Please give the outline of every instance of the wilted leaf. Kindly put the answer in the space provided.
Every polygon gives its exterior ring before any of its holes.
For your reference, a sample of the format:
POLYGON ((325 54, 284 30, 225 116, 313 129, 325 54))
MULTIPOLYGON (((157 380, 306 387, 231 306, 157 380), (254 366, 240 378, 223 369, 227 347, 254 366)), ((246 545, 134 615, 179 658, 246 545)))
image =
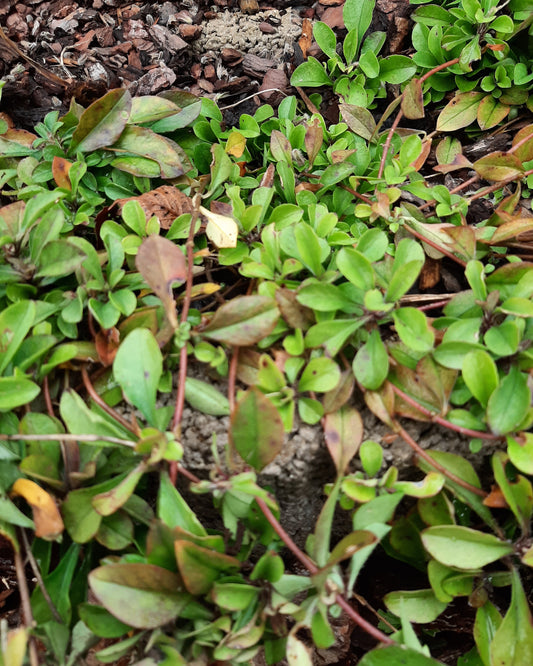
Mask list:
POLYGON ((174 329, 178 324, 176 307, 172 290, 172 286, 175 282, 182 283, 186 280, 187 273, 186 260, 184 255, 180 248, 171 241, 162 237, 154 235, 145 239, 139 248, 135 261, 137 269, 162 302, 168 319, 174 329))
POLYGON ((481 158, 473 163, 473 167, 478 175, 486 180, 493 181, 498 181, 516 178, 520 178, 525 170, 517 156, 501 151, 495 151, 481 158))
POLYGON ((175 186, 164 185, 138 196, 122 199, 116 201, 120 211, 128 201, 137 201, 145 213, 147 222, 153 216, 157 217, 162 229, 169 229, 176 218, 184 214, 193 212, 193 207, 191 199, 175 186))
POLYGON ((274 299, 267 296, 255 295, 251 296, 244 296, 235 298, 221 306, 216 312, 208 325, 203 329, 202 334, 206 337, 231 345, 242 346, 248 346, 256 343, 273 331, 279 318, 279 310, 274 299))
POLYGON ((130 93, 124 89, 114 89, 90 105, 82 114, 71 141, 71 152, 87 152, 110 146, 118 139, 126 126, 129 116, 132 102, 130 93))
POLYGON ((339 106, 339 110, 343 119, 351 130, 356 134, 368 140, 370 140, 376 128, 376 124, 372 115, 367 109, 350 104, 342 103, 339 106))
POLYGON ((28 503, 32 507, 33 517, 35 525, 35 536, 48 540, 54 540, 63 532, 64 528, 63 521, 55 502, 51 495, 34 482, 27 479, 21 478, 16 480, 11 489, 11 495, 17 495, 23 497, 28 503))
POLYGON ((136 628, 149 629, 161 626, 175 619, 190 599, 190 595, 184 591, 180 578, 176 573, 151 564, 119 563, 100 567, 89 573, 89 584, 94 594, 102 605, 115 617, 124 623, 136 628))
POLYGON ((206 234, 216 247, 221 248, 231 248, 236 247, 239 229, 237 224, 233 218, 228 216, 212 212, 201 206, 198 208, 203 217, 207 218, 206 234))
POLYGON ((404 89, 402 98, 401 107, 404 116, 409 119, 419 119, 424 117, 424 110, 422 86, 419 79, 412 79, 404 89))
POLYGON ((257 388, 253 387, 247 391, 238 403, 232 416, 229 434, 231 444, 244 461, 257 470, 261 470, 275 458, 281 450, 284 439, 284 428, 279 412, 269 399, 257 388))
POLYGON ((325 418, 324 433, 326 444, 331 457, 335 465, 338 475, 344 475, 350 461, 358 451, 363 435, 363 424, 359 411, 354 408, 345 406, 338 411, 333 413, 327 414, 325 418))
POLYGON ((128 125, 109 149, 120 154, 129 153, 152 159, 159 164, 161 171, 161 177, 168 179, 175 178, 183 174, 185 170, 182 161, 182 152, 178 145, 170 139, 159 135, 147 128, 128 125))
POLYGON ((509 113, 511 107, 498 101, 493 95, 488 95, 480 101, 478 108, 477 117, 479 126, 483 130, 489 129, 499 124, 509 113))
POLYGON ((202 547, 190 541, 184 540, 177 540, 174 544, 178 568, 185 587, 191 594, 198 595, 206 594, 211 588, 216 579, 224 572, 233 573, 241 567, 237 559, 226 554, 202 547))
POLYGON ((323 143, 323 128, 318 118, 314 118, 309 124, 305 133, 304 142, 309 162, 309 167, 311 168, 315 159, 318 154, 323 143))
POLYGON ((72 165, 72 162, 56 155, 52 161, 52 175, 58 187, 71 191, 71 184, 69 176, 69 172, 72 165))

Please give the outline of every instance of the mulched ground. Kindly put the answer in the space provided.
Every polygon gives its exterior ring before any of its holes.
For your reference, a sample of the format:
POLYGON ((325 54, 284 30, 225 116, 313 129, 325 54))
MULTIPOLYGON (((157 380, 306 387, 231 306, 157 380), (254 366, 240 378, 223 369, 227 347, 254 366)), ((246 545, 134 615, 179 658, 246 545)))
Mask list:
MULTIPOLYGON (((320 19, 343 37, 342 0, 275 0, 264 2, 256 0, 181 0, 177 2, 134 3, 121 0, 29 0, 24 3, 13 0, 0 0, 0 77, 8 81, 2 92, 1 110, 9 112, 18 127, 31 127, 50 110, 65 111, 72 97, 85 106, 112 88, 126 86, 135 94, 154 94, 169 88, 187 89, 197 94, 226 99, 232 104, 260 90, 280 89, 290 93, 289 79, 292 72, 302 59, 302 42, 310 31, 310 20, 320 19), (278 44, 280 49, 269 49, 278 44)), ((409 27, 407 16, 412 9, 406 0, 378 0, 373 28, 387 31, 389 52, 402 52, 409 27)), ((272 91, 262 95, 261 100, 276 105, 282 97, 272 91)), ((308 54, 318 51, 307 42, 308 54)))

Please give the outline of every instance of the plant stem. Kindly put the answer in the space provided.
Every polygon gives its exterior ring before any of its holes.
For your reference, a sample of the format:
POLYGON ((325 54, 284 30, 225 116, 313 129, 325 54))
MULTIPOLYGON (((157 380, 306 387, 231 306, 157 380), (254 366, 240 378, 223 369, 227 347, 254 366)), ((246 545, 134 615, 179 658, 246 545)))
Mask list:
POLYGON ((426 408, 413 398, 404 392, 393 384, 391 384, 393 391, 406 402, 436 423, 446 428, 454 431, 466 437, 473 437, 493 441, 502 439, 500 436, 485 432, 472 430, 452 423, 441 417, 437 414, 426 408))
POLYGON ((442 474, 447 478, 463 488, 483 498, 487 497, 489 495, 485 491, 470 484, 454 474, 437 462, 423 449, 419 446, 404 428, 400 425, 398 421, 393 421, 395 433, 396 431, 416 453, 436 470, 442 474))
MULTIPOLYGON (((31 629, 34 625, 29 593, 25 572, 20 550, 14 548, 14 559, 15 567, 21 602, 22 619, 24 624, 27 629, 31 629)), ((28 645, 30 666, 39 666, 40 663, 34 637, 30 635, 28 645)))
POLYGON ((54 620, 60 624, 64 624, 63 620, 60 615, 45 586, 39 567, 33 555, 25 530, 21 528, 20 532, 22 536, 27 557, 38 585, 49 608, 54 618, 54 620))
MULTIPOLYGON (((255 499, 265 517, 286 546, 307 569, 311 575, 317 574, 319 570, 315 563, 298 547, 277 520, 263 499, 255 496, 255 499)), ((392 639, 368 622, 343 598, 341 594, 337 593, 335 599, 336 602, 354 622, 357 625, 368 633, 378 641, 385 644, 390 645, 394 643, 392 639)))
POLYGON ((239 351, 239 347, 233 347, 233 351, 229 367, 228 378, 228 398, 230 409, 230 414, 232 414, 234 410, 235 406, 236 380, 236 375, 238 363, 239 351))
POLYGON ((108 442, 112 444, 118 444, 133 448, 136 446, 136 442, 111 436, 103 436, 91 434, 67 434, 63 433, 51 434, 16 434, 8 435, 0 433, 0 441, 55 441, 62 440, 68 442, 94 442, 101 441, 108 442))
MULTIPOLYGON (((193 281, 193 272, 194 258, 193 254, 194 246, 194 236, 196 224, 199 214, 199 209, 201 196, 198 192, 193 198, 193 209, 186 246, 187 262, 187 273, 185 293, 183 303, 180 319, 182 325, 186 323, 191 301, 191 297, 193 281)), ((179 440, 181 437, 181 424, 183 413, 185 398, 185 386, 187 374, 188 358, 187 346, 186 342, 182 342, 180 353, 178 380, 175 410, 173 418, 172 429, 175 436, 179 440)), ((177 476, 178 467, 176 461, 172 461, 169 466, 169 474, 171 482, 175 484, 177 476)))
POLYGON ((136 436, 139 434, 139 429, 134 427, 125 419, 108 405, 104 401, 94 388, 88 374, 86 367, 84 365, 81 371, 84 387, 91 398, 100 408, 114 419, 123 427, 136 436))

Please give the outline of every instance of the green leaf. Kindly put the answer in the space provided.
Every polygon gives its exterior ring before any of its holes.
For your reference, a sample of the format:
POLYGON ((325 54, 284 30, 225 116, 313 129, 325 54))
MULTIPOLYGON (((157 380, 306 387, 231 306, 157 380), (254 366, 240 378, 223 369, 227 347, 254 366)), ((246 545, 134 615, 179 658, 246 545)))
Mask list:
POLYGON ((238 402, 232 415, 229 435, 232 445, 243 460, 257 470, 261 470, 275 458, 281 450, 284 439, 284 430, 282 421, 278 411, 266 396, 255 387, 246 392, 238 402))
POLYGON ((261 295, 237 297, 226 303, 218 309, 208 325, 201 331, 204 336, 230 345, 245 346, 253 345, 268 335, 274 330, 279 318, 279 310, 274 299, 261 295))
POLYGON ((141 462, 127 474, 127 476, 111 489, 93 496, 92 501, 92 505, 97 512, 102 516, 108 516, 112 514, 124 505, 132 495, 140 479, 147 470, 147 463, 141 462))
POLYGON ((499 612, 491 602, 487 601, 484 605, 477 609, 473 633, 479 654, 484 665, 490 665, 490 647, 495 634, 501 624, 502 618, 499 612))
POLYGON ((446 608, 449 603, 438 601, 432 589, 420 589, 422 590, 397 591, 386 594, 383 599, 389 611, 399 616, 401 615, 411 622, 422 624, 434 621, 446 608))
POLYGON ((367 341, 358 351, 353 362, 353 368, 354 374, 358 382, 363 385, 366 389, 377 390, 386 379, 389 371, 389 361, 387 351, 378 330, 373 330, 367 341))
POLYGON ((473 350, 466 355, 463 362, 462 373, 463 378, 468 388, 472 394, 480 403, 485 409, 491 395, 497 387, 499 381, 497 368, 491 356, 485 350, 473 350))
POLYGON ((503 541, 491 534, 483 533, 467 527, 452 525, 431 526, 421 533, 422 543, 431 556, 443 564, 463 570, 468 570, 480 568, 503 557, 512 553, 513 549, 512 545, 503 541))
POLYGON ((432 349, 434 344, 435 336, 433 331, 429 326, 428 320, 424 313, 415 308, 409 307, 404 307, 393 312, 393 316, 397 332, 400 338, 405 345, 416 352, 426 353, 432 349))
POLYGON ((487 420, 493 434, 507 434, 518 428, 521 423, 526 416, 531 402, 531 393, 527 383, 527 376, 521 372, 516 366, 511 366, 508 375, 503 378, 496 389, 492 392, 487 405, 487 420))
POLYGON ((406 81, 416 74, 417 66, 412 59, 406 56, 398 55, 392 55, 380 60, 380 71, 379 75, 381 80, 387 83, 394 84, 399 84, 406 81))
POLYGON ((260 588, 241 583, 215 583, 211 591, 210 595, 215 604, 223 609, 233 611, 241 611, 256 603, 260 591, 260 588))
POLYGON ((161 177, 166 179, 175 178, 183 174, 185 170, 182 160, 183 155, 181 150, 175 142, 154 132, 148 128, 128 125, 113 144, 110 149, 120 154, 129 153, 154 160, 159 164, 161 171, 161 177))
POLYGON ((207 532, 194 513, 177 490, 170 481, 168 474, 161 474, 157 503, 157 516, 170 528, 180 527, 190 533, 199 537, 203 537, 207 536, 207 532))
POLYGON ((185 387, 185 397, 188 403, 195 409, 205 414, 217 416, 225 416, 230 414, 229 400, 222 393, 211 384, 191 377, 187 377, 185 387))
POLYGON ((324 270, 321 261, 321 250, 318 237, 313 229, 309 224, 301 223, 294 227, 294 237, 296 242, 299 258, 306 267, 310 270, 312 274, 318 277, 323 274, 324 270))
POLYGON ((335 388, 340 380, 341 374, 339 367, 333 360, 325 357, 311 359, 305 367, 299 382, 298 389, 301 392, 309 391, 326 392, 335 388))
POLYGON ((376 0, 346 0, 343 7, 343 18, 345 26, 348 31, 357 30, 358 39, 360 44, 371 23, 376 0))
POLYGON ((116 89, 110 91, 92 104, 82 114, 73 135, 70 148, 71 152, 87 152, 110 146, 117 140, 126 126, 130 113, 132 102, 130 93, 124 89, 116 89))
MULTIPOLYGON (((68 549, 61 558, 57 566, 51 573, 44 577, 44 585, 49 596, 60 615, 63 622, 68 625, 70 622, 72 612, 70 596, 70 587, 76 570, 76 566, 78 562, 79 548, 78 544, 71 544, 68 549)), ((33 614, 33 618, 38 624, 43 624, 54 619, 49 605, 42 592, 40 586, 37 586, 32 593, 31 602, 33 614)))
MULTIPOLYGON (((0 313, 0 374, 2 374, 19 348, 34 322, 36 311, 36 307, 34 301, 26 301, 22 300, 7 307, 0 313)), ((0 396, 0 408, 5 409, 1 406, 2 399, 8 397, 3 390, 0 396)), ((23 380, 17 378, 17 381, 27 381, 23 380)), ((17 402, 18 405, 23 403, 17 402)))
POLYGON ((28 379, 16 377, 0 377, 0 411, 9 411, 17 407, 30 403, 40 392, 40 387, 36 384, 28 379))
POLYGON ((116 618, 126 624, 139 629, 151 629, 164 625, 176 618, 190 600, 190 595, 184 591, 179 576, 175 573, 151 564, 121 563, 102 566, 89 573, 89 584, 93 593, 102 605, 116 618))
POLYGON ((373 440, 365 440, 361 445, 359 454, 364 471, 370 477, 376 476, 382 466, 383 458, 383 448, 379 443, 373 440))
POLYGON ((86 256, 85 252, 75 245, 65 240, 58 240, 47 243, 40 254, 39 263, 39 269, 35 275, 36 278, 43 277, 57 277, 69 274, 80 268, 86 256))
POLYGON ((331 312, 340 309, 350 308, 354 304, 344 294, 338 286, 327 283, 322 283, 317 282, 306 284, 299 289, 296 296, 298 302, 305 306, 321 312, 331 312))
POLYGON ((154 336, 148 329, 137 328, 127 335, 125 339, 121 344, 115 357, 113 365, 113 370, 115 378, 120 385, 127 399, 142 412, 150 425, 156 425, 156 415, 155 404, 158 384, 162 374, 162 355, 154 336))
POLYGON ((522 475, 516 475, 512 481, 507 478, 506 469, 506 465, 509 459, 507 455, 501 451, 496 451, 492 457, 492 466, 495 480, 505 499, 510 509, 513 513, 521 529, 523 534, 527 534, 533 511, 533 489, 529 480, 522 475))
POLYGON ((340 271, 353 285, 362 290, 367 291, 373 288, 375 283, 375 278, 374 271, 370 262, 363 254, 352 248, 343 247, 338 253, 336 257, 337 266, 340 271))
POLYGON ((375 649, 365 654, 362 659, 358 662, 358 666, 390 666, 395 665, 416 666, 442 666, 441 662, 439 662, 413 649, 395 645, 375 649))
POLYGON ((290 81, 291 85, 301 87, 319 87, 325 85, 332 85, 332 82, 326 71, 319 61, 315 57, 310 56, 307 61, 300 64, 294 71, 290 81))
POLYGON ((533 619, 528 602, 517 571, 513 568, 512 577, 512 590, 510 606, 495 634, 490 647, 490 663, 496 666, 520 666, 533 663, 533 619))
POLYGON ((131 628, 130 626, 121 622, 108 612, 105 608, 84 602, 78 606, 78 611, 81 619, 96 636, 107 638, 117 638, 127 633, 131 628))
POLYGON ((511 461, 515 467, 522 472, 533 476, 533 433, 525 432, 521 432, 515 437, 507 436, 507 450, 511 461))
POLYGON ((444 107, 439 116, 437 122, 437 131, 452 132, 467 126, 473 122, 477 117, 479 104, 484 95, 483 93, 473 92, 464 92, 462 93, 457 93, 453 99, 444 107))

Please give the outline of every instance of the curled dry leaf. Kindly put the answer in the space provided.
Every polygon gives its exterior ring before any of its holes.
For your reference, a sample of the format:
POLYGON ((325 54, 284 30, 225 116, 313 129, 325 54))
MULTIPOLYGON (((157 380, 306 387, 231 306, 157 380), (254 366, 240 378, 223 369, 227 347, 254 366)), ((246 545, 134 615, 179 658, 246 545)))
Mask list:
POLYGON ((306 59, 308 50, 312 44, 313 34, 312 23, 309 18, 304 18, 302 25, 302 32, 300 37, 298 41, 298 44, 302 52, 304 60, 306 59))
POLYGON ((11 489, 11 496, 22 496, 32 508, 33 518, 35 525, 35 536, 48 540, 53 540, 59 536, 64 530, 64 524, 53 497, 44 490, 36 483, 28 479, 20 478, 16 480, 11 489))
POLYGON ((161 228, 165 229, 169 229, 176 218, 184 214, 193 212, 193 206, 191 198, 175 187, 168 185, 164 185, 136 197, 120 199, 116 202, 120 211, 128 201, 133 200, 137 201, 145 213, 147 220, 154 216, 158 218, 161 228))

